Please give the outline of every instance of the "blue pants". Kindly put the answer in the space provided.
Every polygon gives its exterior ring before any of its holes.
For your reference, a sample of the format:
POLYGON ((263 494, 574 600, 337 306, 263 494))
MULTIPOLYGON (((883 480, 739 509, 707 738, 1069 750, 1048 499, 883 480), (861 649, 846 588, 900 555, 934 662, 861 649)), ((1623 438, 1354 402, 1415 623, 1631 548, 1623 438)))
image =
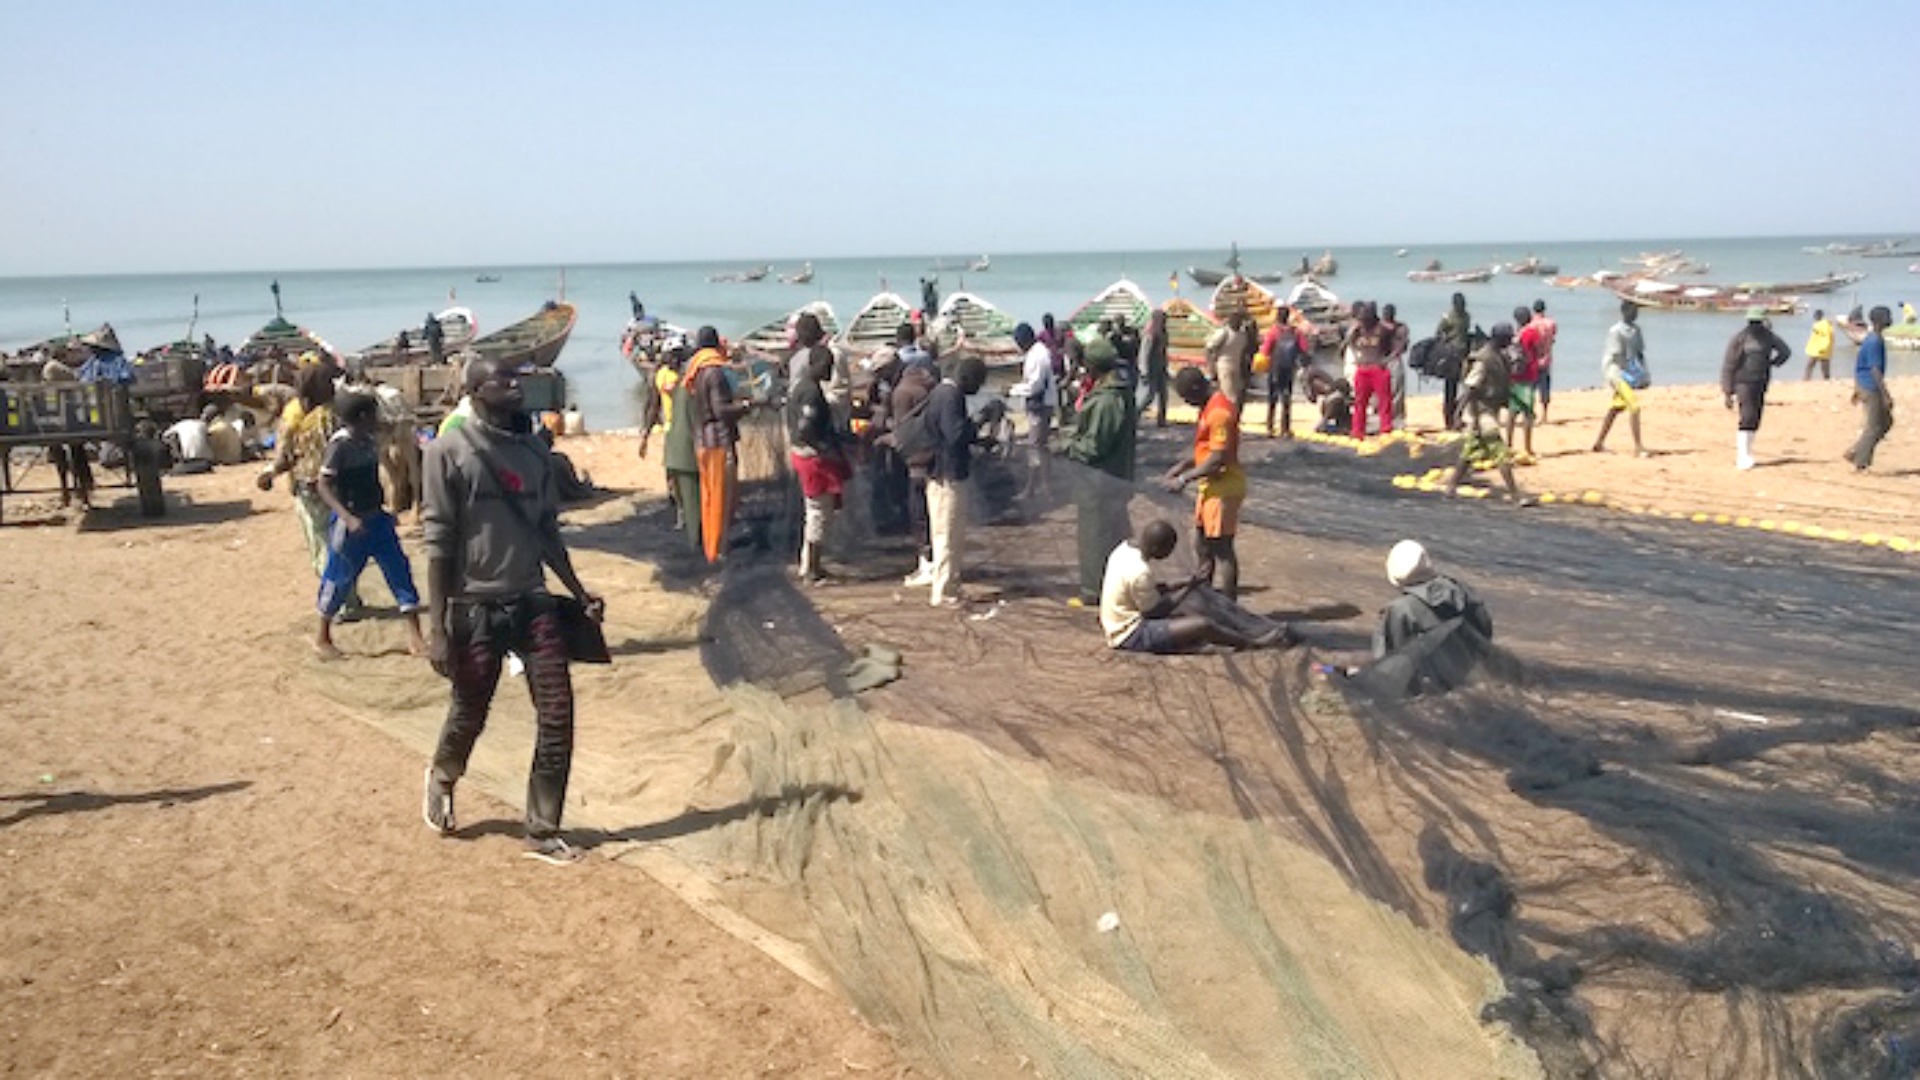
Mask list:
POLYGON ((339 614, 369 558, 378 564, 389 588, 404 613, 420 608, 420 599, 414 583, 409 562, 401 546, 393 516, 384 510, 362 519, 363 527, 359 533, 348 533, 337 515, 330 521, 327 538, 328 554, 318 593, 317 606, 321 616, 331 619, 339 614))

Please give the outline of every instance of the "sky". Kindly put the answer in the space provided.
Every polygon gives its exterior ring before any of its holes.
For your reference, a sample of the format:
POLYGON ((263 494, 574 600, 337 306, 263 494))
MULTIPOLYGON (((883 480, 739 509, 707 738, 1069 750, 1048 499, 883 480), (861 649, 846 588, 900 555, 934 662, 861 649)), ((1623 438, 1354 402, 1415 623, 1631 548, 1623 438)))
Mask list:
POLYGON ((1920 229, 1920 140, 1912 140, 1920 78, 1900 43, 1915 40, 1920 5, 1911 0, 1493 3, 1166 2, 898 4, 740 0, 708 3, 373 0, 115 3, 0 1, 0 275, 721 260, 749 262, 892 254, 1268 247, 1729 236, 1899 235, 1920 229))

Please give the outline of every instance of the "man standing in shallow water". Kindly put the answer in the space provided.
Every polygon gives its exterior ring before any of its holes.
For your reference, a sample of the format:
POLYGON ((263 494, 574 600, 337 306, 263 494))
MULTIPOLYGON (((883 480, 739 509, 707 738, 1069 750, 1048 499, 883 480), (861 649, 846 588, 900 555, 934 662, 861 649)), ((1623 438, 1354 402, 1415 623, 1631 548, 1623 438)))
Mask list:
POLYGON ((453 794, 487 719, 506 653, 523 657, 536 717, 536 737, 526 802, 526 855, 558 864, 576 857, 559 833, 573 750, 574 701, 558 603, 547 591, 544 569, 550 568, 592 618, 601 618, 605 605, 579 582, 560 532, 553 470, 545 448, 528 433, 517 366, 475 359, 467 365, 464 381, 475 411, 474 420, 428 446, 424 463, 425 543, 429 556, 429 660, 451 683, 451 702, 426 779, 424 815, 428 825, 444 835, 456 829, 453 794))

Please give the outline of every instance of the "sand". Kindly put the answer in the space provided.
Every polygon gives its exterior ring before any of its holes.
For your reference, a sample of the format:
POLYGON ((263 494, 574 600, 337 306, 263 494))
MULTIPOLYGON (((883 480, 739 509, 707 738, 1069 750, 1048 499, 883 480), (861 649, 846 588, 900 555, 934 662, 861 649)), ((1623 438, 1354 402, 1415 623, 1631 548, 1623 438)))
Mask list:
POLYGON ((9 715, 0 730, 0 886, 9 907, 0 935, 0 1072, 49 1075, 258 1075, 913 1076, 888 1042, 835 995, 817 989, 699 915, 635 867, 606 857, 559 869, 519 857, 518 812, 471 783, 462 792, 463 839, 436 841, 418 816, 421 756, 311 689, 318 677, 402 678, 443 699, 444 683, 398 653, 398 623, 343 626, 340 638, 355 659, 324 671, 306 652, 312 584, 285 490, 260 494, 245 466, 167 483, 175 512, 147 523, 129 504, 39 527, 18 525, 30 507, 12 505, 0 537, 0 663, 9 715))
MULTIPOLYGON (((28 500, 10 500, 0 542, 0 654, 18 703, 0 740, 9 764, 0 816, 10 908, 0 978, 6 1016, 0 1059, 10 1069, 75 1073, 188 1072, 520 1073, 557 1067, 590 1075, 908 1075, 914 1056, 856 1017, 806 953, 773 936, 712 909, 703 919, 613 848, 565 871, 518 859, 511 807, 480 792, 514 793, 524 761, 505 722, 526 710, 510 689, 462 807, 473 827, 462 841, 436 842, 417 821, 418 770, 440 687, 395 649, 394 624, 343 628, 347 665, 322 665, 305 655, 310 587, 285 493, 257 494, 244 468, 167 482, 176 511, 162 523, 140 520, 127 499, 84 517, 28 500), (357 707, 342 685, 371 688, 357 707)), ((1759 447, 1763 467, 1743 475, 1732 468, 1732 421, 1710 388, 1656 388, 1645 395, 1649 459, 1634 459, 1624 429, 1605 456, 1587 451, 1605 399, 1593 392, 1562 393, 1520 483, 1530 491, 1599 491, 1621 505, 1787 520, 1920 538, 1920 510, 1910 495, 1920 453, 1897 426, 1873 475, 1857 476, 1838 458, 1859 425, 1844 383, 1778 385, 1759 447)), ((699 621, 700 596, 663 597, 651 574, 610 552, 583 553, 583 574, 608 593, 630 654, 611 676, 582 676, 583 718, 621 702, 622 753, 644 755, 634 732, 678 723, 688 747, 732 745, 703 733, 732 706, 699 681, 686 634, 699 621), (652 674, 702 703, 696 717, 664 714, 652 674), (644 632, 623 613, 647 612, 644 632)), ((575 822, 614 829, 726 804, 685 761, 627 763, 628 791, 579 786, 569 810, 575 822)), ((631 437, 597 434, 562 446, 600 480, 648 499, 658 488, 656 466, 633 461, 631 437)), ((583 721, 581 773, 605 778, 624 771, 604 753, 583 721)), ((629 508, 608 505, 569 518, 590 527, 629 508)), ((1414 423, 1437 421, 1437 401, 1415 400, 1414 423)), ((1414 472, 1449 456, 1438 446, 1420 449, 1414 472)), ((1902 401, 1920 382, 1893 381, 1902 401)), ((1821 542, 1782 537, 1814 554, 1821 542)))

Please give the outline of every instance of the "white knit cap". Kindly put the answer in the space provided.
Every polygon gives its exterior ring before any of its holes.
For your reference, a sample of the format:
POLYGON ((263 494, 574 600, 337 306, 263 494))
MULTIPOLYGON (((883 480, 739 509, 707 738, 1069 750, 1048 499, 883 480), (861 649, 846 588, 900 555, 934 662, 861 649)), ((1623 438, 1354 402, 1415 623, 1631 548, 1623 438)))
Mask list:
POLYGON ((1390 583, 1397 587, 1420 584, 1434 577, 1434 571, 1427 551, 1418 541, 1408 539, 1398 542, 1391 550, 1386 561, 1386 572, 1390 583))

